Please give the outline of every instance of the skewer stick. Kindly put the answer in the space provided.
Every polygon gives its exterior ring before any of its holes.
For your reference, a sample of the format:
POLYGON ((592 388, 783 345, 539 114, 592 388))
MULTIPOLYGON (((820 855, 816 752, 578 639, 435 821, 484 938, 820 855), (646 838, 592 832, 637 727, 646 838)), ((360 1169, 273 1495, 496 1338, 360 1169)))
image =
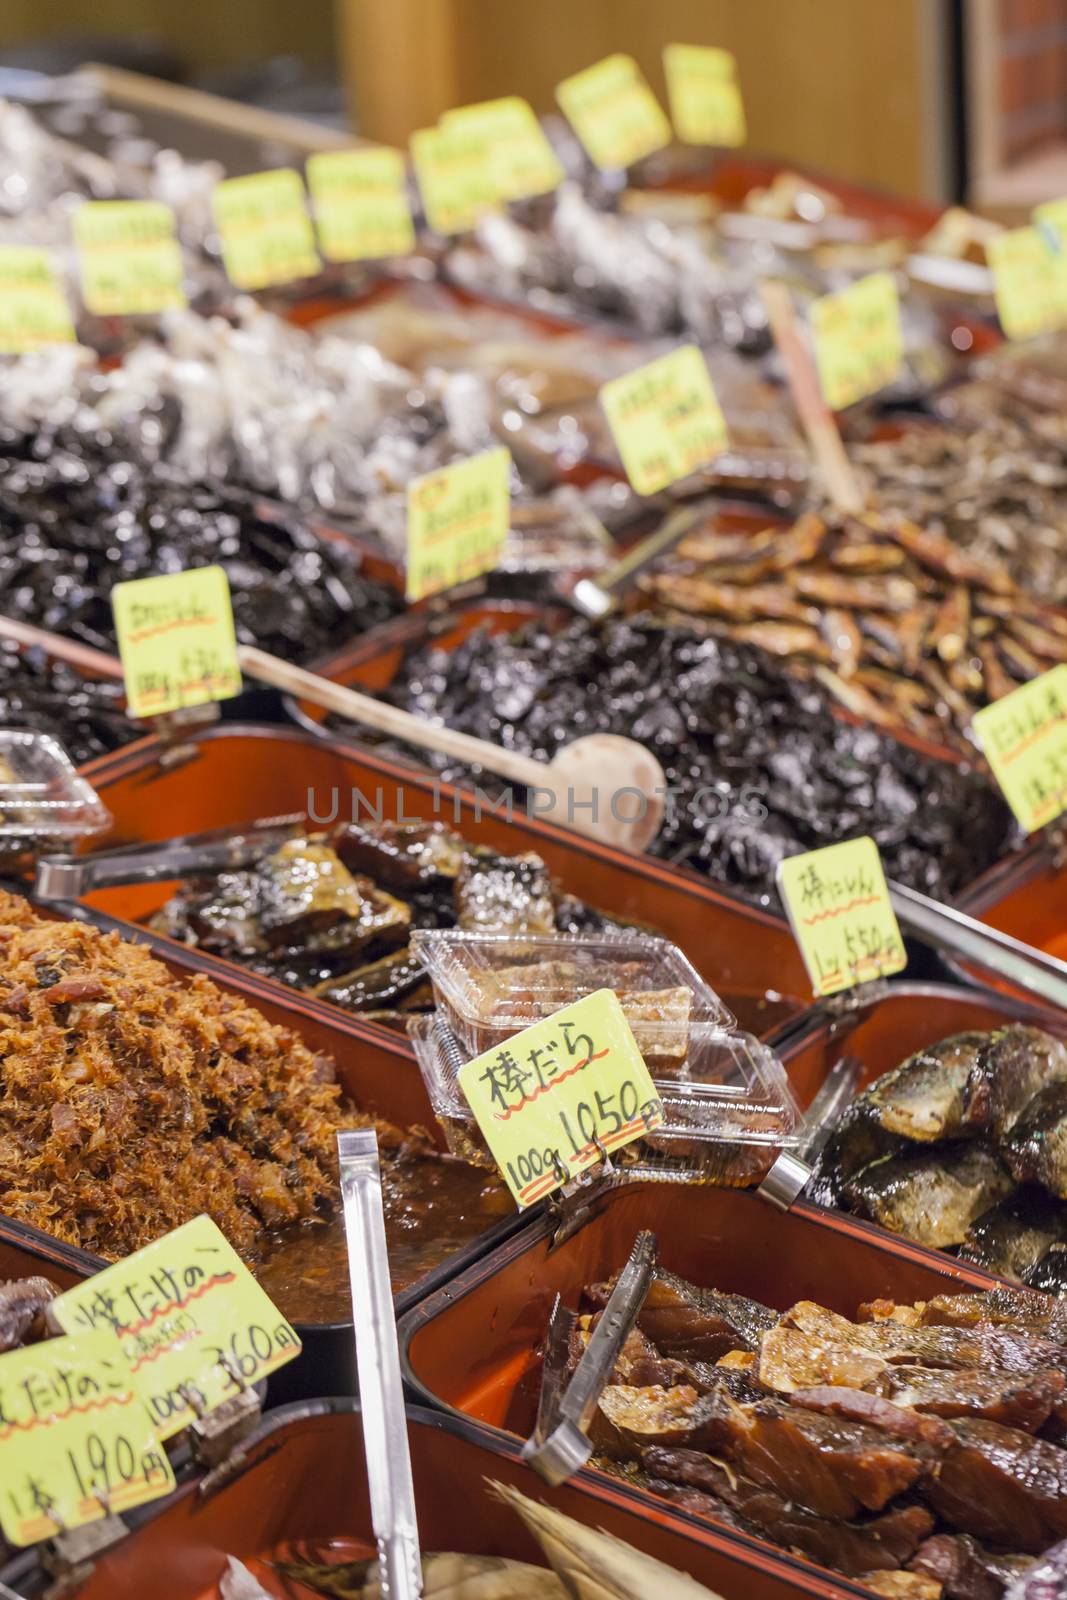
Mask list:
POLYGON ((48 654, 94 676, 121 680, 123 676, 121 663, 118 658, 46 630, 18 620, 0 617, 0 638, 5 638, 29 647, 40 647, 48 654))
POLYGON ((835 419, 824 399, 810 352, 800 332, 791 295, 784 284, 768 281, 761 284, 761 293, 777 348, 784 364, 790 388, 813 454, 831 498, 838 509, 856 515, 864 509, 864 502, 858 481, 846 453, 835 419))

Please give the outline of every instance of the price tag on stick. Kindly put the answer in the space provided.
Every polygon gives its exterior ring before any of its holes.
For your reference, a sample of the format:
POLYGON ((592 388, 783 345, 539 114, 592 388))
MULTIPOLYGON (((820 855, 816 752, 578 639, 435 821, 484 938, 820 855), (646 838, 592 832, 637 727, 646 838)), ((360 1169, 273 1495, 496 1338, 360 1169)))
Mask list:
POLYGON ((815 299, 810 309, 810 324, 821 388, 828 404, 836 412, 888 386, 898 377, 903 359, 903 339, 896 282, 890 272, 878 272, 864 277, 840 291, 815 299))
POLYGON ((713 47, 672 44, 664 47, 663 56, 672 120, 679 139, 685 143, 723 147, 737 147, 744 144, 747 136, 743 103, 737 77, 736 60, 730 51, 713 47))
POLYGON ((175 574, 132 580, 113 586, 111 599, 130 715, 140 717, 154 715, 233 696, 242 690, 228 581, 223 567, 213 566, 175 574))
POLYGON ((511 454, 501 446, 412 480, 408 487, 407 510, 406 597, 413 601, 446 590, 496 568, 509 531, 511 454))
POLYGON ((457 1078, 487 1144, 520 1208, 532 1205, 617 1149, 662 1125, 662 1104, 616 994, 606 988, 573 1003, 464 1065, 457 1078))
POLYGON ((47 250, 24 246, 0 245, 0 354, 19 354, 53 344, 75 342, 75 332, 64 292, 56 276, 51 256, 47 250))
POLYGON ((824 996, 903 970, 908 961, 876 844, 868 837, 864 837, 783 859, 776 870, 778 887, 816 994, 824 996))
POLYGON ((412 159, 427 220, 433 230, 444 235, 466 232, 475 227, 481 216, 497 206, 499 197, 490 148, 482 129, 470 127, 461 121, 413 132, 410 142, 412 159))
POLYGON ((684 346, 601 386, 599 397, 632 487, 640 494, 651 495, 705 465, 726 448, 728 441, 726 422, 711 382, 706 361, 697 346, 684 346))
POLYGON ((85 202, 74 212, 73 225, 80 266, 83 298, 90 312, 103 316, 159 313, 188 305, 183 285, 183 265, 173 212, 166 204, 148 201, 85 202))
POLYGON ((113 1347, 116 1340, 160 1438, 167 1438, 245 1387, 255 1383, 300 1354, 301 1342, 214 1223, 203 1215, 61 1295, 51 1304, 60 1326, 72 1333, 106 1334, 113 1347))
POLYGON ((320 248, 326 260, 339 262, 402 256, 414 251, 416 240, 407 191, 405 165, 401 152, 387 148, 318 152, 307 159, 308 186, 312 199, 320 248))
POLYGON ((131 1374, 129 1364, 110 1332, 52 1339, 0 1356, 0 1527, 12 1545, 28 1545, 155 1499, 175 1488, 172 1470, 131 1374))
POLYGON ((1059 665, 977 712, 973 718, 973 728, 996 779, 1021 826, 1031 833, 1058 817, 1067 806, 1067 665, 1059 665))
POLYGON ((216 185, 211 199, 227 275, 238 288, 253 291, 317 274, 320 269, 311 223, 306 209, 304 185, 298 172, 290 168, 283 168, 226 180, 216 185))
POLYGON ((672 128, 635 59, 627 55, 615 54, 566 79, 557 86, 556 98, 593 163, 602 169, 624 169, 670 144, 672 128))
POLYGON ((531 106, 523 98, 511 96, 456 109, 446 113, 441 120, 444 127, 464 129, 486 144, 495 189, 502 200, 512 200, 548 193, 557 188, 566 175, 531 106))
POLYGON ((1009 339, 1022 339, 1067 326, 1067 253, 1054 247, 1042 229, 1032 226, 1009 230, 990 238, 986 247, 989 264, 993 274, 997 311, 1003 331, 1009 339))

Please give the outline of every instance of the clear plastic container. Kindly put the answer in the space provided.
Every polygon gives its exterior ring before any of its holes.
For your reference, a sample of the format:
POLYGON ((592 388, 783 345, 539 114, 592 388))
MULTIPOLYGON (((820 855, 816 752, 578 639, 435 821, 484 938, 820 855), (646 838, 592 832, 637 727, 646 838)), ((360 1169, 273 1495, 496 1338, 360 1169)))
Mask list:
POLYGON ((104 832, 111 825, 111 815, 89 783, 80 776, 60 744, 52 736, 22 731, 0 730, 0 864, 6 866, 46 849, 55 850, 74 845, 75 841, 104 832))
POLYGON ((617 993, 640 1050, 654 1075, 661 1066, 685 1061, 691 1028, 702 1025, 728 1029, 735 1020, 678 948, 666 940, 641 934, 512 936, 481 935, 460 931, 418 931, 412 933, 412 949, 423 963, 432 982, 437 1003, 459 1044, 473 1057, 581 998, 607 987, 617 993))

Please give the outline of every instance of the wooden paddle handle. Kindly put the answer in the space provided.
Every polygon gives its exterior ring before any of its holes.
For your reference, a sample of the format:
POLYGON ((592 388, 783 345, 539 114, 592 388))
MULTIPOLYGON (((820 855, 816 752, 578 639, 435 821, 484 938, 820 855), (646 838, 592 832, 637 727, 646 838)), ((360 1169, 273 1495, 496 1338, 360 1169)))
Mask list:
POLYGON ((238 658, 242 671, 251 677, 416 746, 441 752, 528 787, 549 787, 548 769, 544 764, 469 735, 425 721, 411 713, 325 679, 251 646, 238 646, 238 658))
POLYGON ((55 658, 62 660, 80 670, 95 676, 121 680, 123 676, 122 666, 118 658, 32 625, 17 620, 0 617, 0 636, 29 647, 38 646, 55 658))
POLYGON ((776 345, 786 370, 788 382, 813 454, 831 498, 839 510, 854 514, 862 512, 864 503, 857 479, 844 447, 836 422, 824 399, 811 355, 800 334, 791 295, 784 284, 767 281, 761 284, 760 289, 776 345))

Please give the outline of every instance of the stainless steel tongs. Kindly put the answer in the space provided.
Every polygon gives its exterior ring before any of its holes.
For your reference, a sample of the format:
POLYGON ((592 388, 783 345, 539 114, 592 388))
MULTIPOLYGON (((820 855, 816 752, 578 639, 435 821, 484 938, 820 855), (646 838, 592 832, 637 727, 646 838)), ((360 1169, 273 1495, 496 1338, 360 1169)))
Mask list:
POLYGON ((543 1363, 541 1391, 535 1430, 524 1446, 521 1457, 552 1485, 563 1483, 587 1462, 593 1447, 586 1433, 598 1402, 643 1305, 653 1279, 658 1249, 656 1236, 644 1230, 637 1237, 628 1260, 570 1380, 566 1381, 571 1335, 578 1315, 562 1306, 558 1295, 551 1314, 543 1363))

